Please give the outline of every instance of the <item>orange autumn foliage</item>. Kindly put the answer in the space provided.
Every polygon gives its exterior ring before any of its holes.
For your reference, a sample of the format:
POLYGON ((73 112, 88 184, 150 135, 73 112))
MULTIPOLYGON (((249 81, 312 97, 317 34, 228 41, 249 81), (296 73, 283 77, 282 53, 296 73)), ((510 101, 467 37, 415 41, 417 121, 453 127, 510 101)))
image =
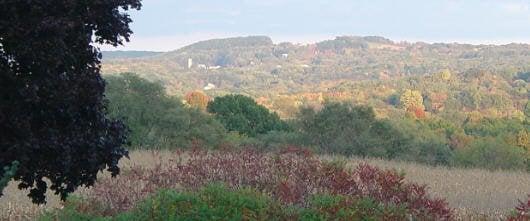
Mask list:
POLYGON ((210 97, 204 93, 200 91, 195 91, 188 93, 185 98, 187 103, 191 106, 199 109, 205 111, 208 104, 210 100, 210 97))

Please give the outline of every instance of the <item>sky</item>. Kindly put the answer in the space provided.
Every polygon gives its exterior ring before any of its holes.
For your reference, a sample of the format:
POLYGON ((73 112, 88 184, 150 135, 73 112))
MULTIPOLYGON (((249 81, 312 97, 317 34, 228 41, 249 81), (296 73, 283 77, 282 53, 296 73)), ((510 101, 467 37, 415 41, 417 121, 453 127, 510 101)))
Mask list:
POLYGON ((143 8, 139 11, 129 12, 134 22, 130 25, 134 33, 130 42, 121 47, 100 46, 104 50, 133 50, 170 51, 201 40, 239 36, 260 35, 270 36, 276 42, 311 43, 346 35, 365 36, 382 36, 395 41, 424 42, 454 42, 480 44, 530 43, 530 0, 191 0, 143 0, 143 8))

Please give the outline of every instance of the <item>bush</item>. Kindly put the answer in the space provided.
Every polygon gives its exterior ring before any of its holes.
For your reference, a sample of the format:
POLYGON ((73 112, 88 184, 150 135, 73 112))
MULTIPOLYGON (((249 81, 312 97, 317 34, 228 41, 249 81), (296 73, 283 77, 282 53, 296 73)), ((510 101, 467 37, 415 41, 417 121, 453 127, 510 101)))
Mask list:
POLYGON ((275 207, 279 207, 279 205, 271 200, 268 196, 251 189, 242 189, 232 191, 221 185, 209 185, 195 192, 177 192, 173 190, 162 191, 140 204, 137 209, 133 210, 132 214, 126 217, 132 220, 233 220, 280 220, 282 214, 275 211, 275 207))
POLYGON ((368 198, 362 198, 358 199, 337 195, 328 195, 324 194, 322 195, 314 195, 309 201, 309 207, 301 210, 300 216, 300 220, 317 220, 321 221, 332 220, 407 220, 407 210, 403 207, 392 205, 383 205, 372 199, 368 198))
POLYGON ((452 212, 445 201, 433 198, 428 195, 425 187, 417 184, 405 182, 403 176, 394 171, 380 169, 362 164, 352 170, 321 161, 306 150, 295 148, 290 148, 278 152, 274 154, 257 152, 249 149, 238 151, 210 152, 198 150, 182 153, 177 153, 171 162, 150 169, 136 168, 132 172, 124 174, 116 179, 105 179, 100 182, 91 190, 90 199, 108 208, 105 214, 114 214, 132 209, 138 201, 155 192, 160 188, 184 188, 188 190, 198 190, 212 183, 223 183, 229 188, 235 190, 251 188, 270 196, 275 200, 288 207, 306 207, 314 195, 325 194, 344 196, 348 201, 353 200, 352 208, 358 208, 357 200, 364 199, 370 199, 386 211, 393 211, 398 207, 403 209, 407 215, 421 220, 444 220, 452 218, 452 212))
POLYGON ((508 218, 508 221, 526 221, 530 220, 530 196, 529 194, 527 201, 520 201, 519 205, 515 208, 515 210, 512 215, 508 218))
POLYGON ((219 184, 212 184, 195 191, 181 192, 169 189, 160 191, 144 200, 135 207, 127 211, 110 216, 106 216, 92 208, 87 210, 86 205, 82 200, 73 198, 69 199, 64 209, 47 213, 40 218, 41 221, 56 220, 111 220, 144 221, 151 220, 155 221, 176 220, 289 220, 286 211, 279 203, 274 201, 266 195, 251 189, 246 188, 237 190, 231 190, 224 186, 219 184))
MULTIPOLYGON (((382 204, 376 200, 368 197, 357 198, 348 196, 325 194, 312 195, 308 200, 307 205, 301 205, 291 206, 283 204, 254 189, 244 188, 235 190, 220 184, 211 184, 194 191, 179 192, 175 190, 162 190, 144 200, 131 210, 116 214, 112 216, 105 216, 92 208, 88 209, 82 199, 70 198, 64 209, 50 212, 42 216, 39 220, 43 221, 54 220, 119 220, 144 221, 151 220, 155 221, 176 220, 309 220, 313 221, 340 220, 406 220, 410 217, 410 212, 405 205, 395 204, 382 204)), ((415 216, 420 220, 434 220, 434 217, 415 216)), ((436 220, 442 220, 449 219, 449 217, 436 217, 436 220)))
POLYGON ((372 199, 368 198, 357 199, 338 195, 316 195, 310 198, 307 207, 291 207, 283 205, 264 194, 252 189, 247 188, 236 190, 232 190, 222 185, 209 185, 195 192, 177 192, 173 190, 163 190, 146 200, 130 213, 121 214, 115 217, 122 220, 254 220, 373 220, 407 220, 406 208, 394 205, 383 205, 372 199))

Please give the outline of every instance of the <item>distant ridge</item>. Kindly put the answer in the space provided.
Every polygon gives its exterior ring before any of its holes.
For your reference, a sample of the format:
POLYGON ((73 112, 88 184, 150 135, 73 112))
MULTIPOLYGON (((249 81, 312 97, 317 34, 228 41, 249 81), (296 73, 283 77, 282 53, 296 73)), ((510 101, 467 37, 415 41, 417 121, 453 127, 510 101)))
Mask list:
POLYGON ((162 53, 163 52, 143 51, 102 51, 103 59, 105 60, 122 59, 141 58, 150 57, 158 55, 162 53))
MULTIPOLYGON (((187 45, 175 50, 163 52, 127 50, 111 51, 102 51, 104 61, 106 60, 145 58, 166 54, 210 50, 229 50, 237 48, 246 48, 273 47, 279 45, 293 45, 296 43, 288 42, 283 42, 276 45, 271 38, 267 36, 243 36, 241 37, 217 38, 200 41, 187 45)), ((342 48, 367 48, 370 44, 391 45, 413 45, 427 47, 451 46, 472 47, 480 47, 525 46, 529 46, 530 44, 526 43, 492 44, 476 44, 453 42, 435 42, 429 43, 421 41, 396 41, 380 36, 358 36, 346 35, 344 36, 338 36, 334 38, 313 43, 301 44, 304 45, 313 45, 322 50, 336 50, 342 48)))
POLYGON ((245 37, 236 37, 228 38, 214 39, 202 41, 197 42, 177 50, 177 51, 196 50, 216 50, 232 48, 250 47, 273 46, 274 44, 271 38, 267 36, 249 36, 245 37))

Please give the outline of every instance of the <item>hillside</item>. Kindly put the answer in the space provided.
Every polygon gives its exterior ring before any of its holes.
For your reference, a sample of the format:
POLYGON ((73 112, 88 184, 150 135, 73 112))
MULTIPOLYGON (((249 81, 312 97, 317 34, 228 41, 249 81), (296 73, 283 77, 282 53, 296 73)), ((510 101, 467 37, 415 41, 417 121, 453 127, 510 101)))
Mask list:
POLYGON ((528 78, 524 73, 530 70, 530 45, 522 44, 496 45, 442 44, 396 42, 380 37, 343 37, 307 45, 287 43, 274 44, 270 38, 262 36, 253 36, 203 41, 169 52, 150 57, 133 59, 104 59, 103 70, 105 74, 115 74, 125 72, 133 72, 148 79, 162 82, 170 94, 182 95, 193 90, 206 90, 208 94, 214 96, 229 93, 246 94, 258 99, 259 102, 279 112, 282 117, 290 117, 300 105, 313 105, 327 99, 347 100, 370 104, 381 109, 397 103, 392 101, 407 89, 419 91, 427 104, 426 111, 439 112, 446 107, 463 112, 481 111, 490 115, 508 116, 522 112, 528 98, 528 78))
POLYGON ((287 43, 273 44, 269 37, 241 37, 235 38, 204 41, 153 57, 131 60, 125 59, 107 59, 104 63, 104 73, 111 74, 125 72, 134 72, 153 80, 162 80, 174 93, 181 94, 189 90, 202 88, 210 82, 221 92, 247 93, 253 95, 263 95, 263 90, 272 88, 275 93, 288 93, 326 90, 327 86, 341 81, 386 79, 399 77, 429 75, 445 69, 462 71, 472 68, 493 72, 525 70, 530 69, 530 45, 514 44, 500 46, 486 45, 411 43, 403 42, 398 43, 379 37, 338 37, 334 40, 323 41, 315 44, 303 45, 287 43), (192 61, 191 68, 188 68, 188 59, 192 61))

